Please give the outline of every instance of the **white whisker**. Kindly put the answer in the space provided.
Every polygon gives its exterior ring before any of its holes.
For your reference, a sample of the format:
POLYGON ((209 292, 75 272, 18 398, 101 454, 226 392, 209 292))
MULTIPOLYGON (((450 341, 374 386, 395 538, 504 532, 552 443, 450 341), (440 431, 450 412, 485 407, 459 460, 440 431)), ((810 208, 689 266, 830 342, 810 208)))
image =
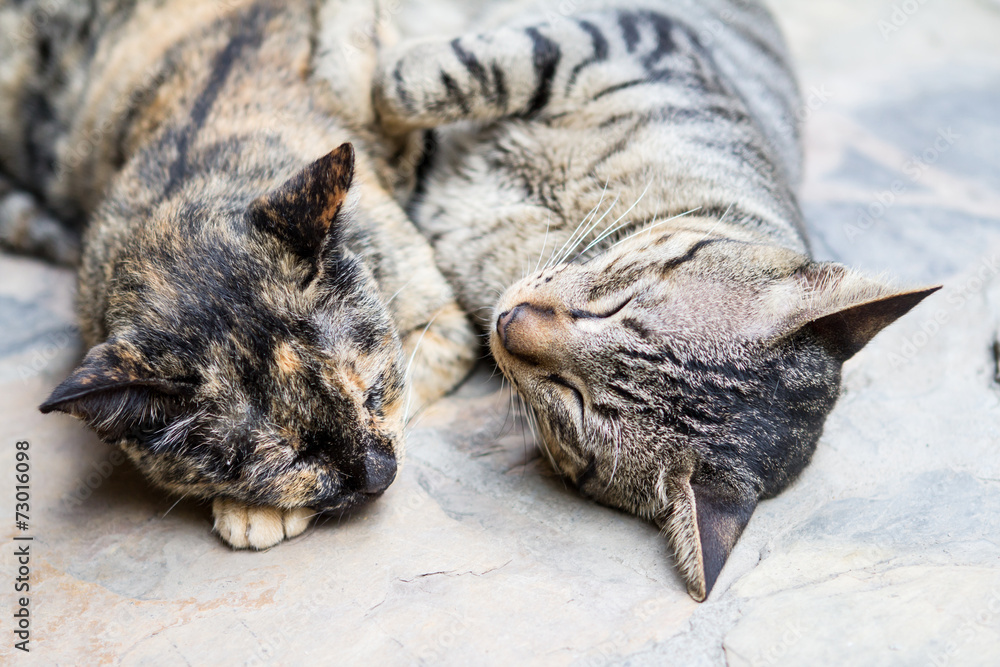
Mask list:
POLYGON ((613 428, 615 432, 612 435, 614 452, 615 452, 612 472, 605 487, 606 492, 611 486, 616 474, 619 462, 621 443, 621 432, 620 427, 617 423, 613 423, 613 428))
POLYGON ((619 224, 644 198, 652 184, 651 180, 644 190, 633 204, 628 210, 616 219, 613 223, 609 224, 608 228, 574 257, 574 261, 582 255, 616 231, 629 224, 629 221, 619 224))
POLYGON ((177 501, 172 504, 170 508, 165 512, 161 518, 165 518, 187 495, 185 492, 177 501))
POLYGON ((586 214, 572 234, 557 251, 553 247, 553 252, 546 264, 543 268, 547 268, 558 264, 563 254, 567 247, 573 240, 581 228, 588 223, 591 218, 595 216, 603 203, 607 190, 610 179, 607 180, 598 203, 586 214))
POLYGON ((724 213, 711 229, 703 236, 701 240, 705 239, 712 234, 719 225, 724 221, 726 217, 734 206, 735 202, 730 205, 724 213))
POLYGON ((620 194, 611 203, 600 217, 593 221, 579 237, 575 239, 572 243, 561 256, 557 264, 565 262, 567 258, 584 240, 596 227, 600 225, 603 221, 614 208, 620 200, 620 194))
POLYGON ((538 272, 544 253, 547 243, 550 228, 551 214, 547 214, 546 230, 543 239, 543 244, 539 256, 538 260, 536 263, 535 272, 538 272))
POLYGON ((416 354, 425 335, 429 328, 444 309, 442 308, 437 311, 423 329, 414 347, 406 369, 404 377, 407 379, 408 385, 407 403, 404 412, 404 424, 408 423, 413 392, 413 383, 410 375, 412 367, 416 354))
POLYGON ((415 278, 412 278, 408 281, 393 294, 385 303, 386 307, 387 306, 392 303, 393 300, 415 280, 415 278))
POLYGON ((633 238, 639 234, 649 231, 653 228, 680 218, 685 217, 700 210, 703 207, 698 207, 685 212, 671 217, 658 222, 639 230, 620 240, 611 246, 611 249, 633 238))

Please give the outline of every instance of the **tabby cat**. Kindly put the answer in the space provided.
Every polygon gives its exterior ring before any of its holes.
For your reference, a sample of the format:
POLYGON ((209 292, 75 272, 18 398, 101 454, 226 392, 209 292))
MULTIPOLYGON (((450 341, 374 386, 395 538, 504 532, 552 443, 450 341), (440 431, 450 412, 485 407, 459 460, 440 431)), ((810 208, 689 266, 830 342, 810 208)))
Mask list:
POLYGON ((581 0, 564 15, 538 15, 532 2, 506 4, 475 33, 405 46, 384 55, 376 86, 376 110, 385 129, 405 141, 423 129, 427 154, 418 171, 410 214, 435 248, 438 265, 455 288, 460 302, 488 332, 497 364, 537 417, 541 445, 556 468, 573 480, 583 495, 658 522, 666 531, 691 597, 705 600, 758 502, 787 488, 808 462, 839 392, 841 366, 883 328, 908 311, 935 289, 901 291, 840 265, 811 260, 794 191, 800 175, 797 90, 779 33, 765 9, 748 0, 581 0))
MULTIPOLYGON (((343 510, 380 495, 393 480, 402 452, 406 412, 446 391, 465 375, 475 357, 476 336, 433 263, 431 250, 386 190, 378 148, 368 137, 371 103, 348 116, 352 101, 371 93, 331 89, 310 75, 317 45, 337 38, 339 3, 302 0, 168 0, 164 2, 41 0, 0 5, 0 172, 36 197, 35 205, 21 197, 23 212, 40 203, 66 221, 87 219, 79 281, 79 317, 89 354, 40 408, 79 416, 105 440, 118 445, 153 482, 175 493, 214 500, 215 529, 234 547, 264 548, 302 532, 314 510, 343 510)), ((8 233, 5 241, 60 258, 73 252, 8 233)))

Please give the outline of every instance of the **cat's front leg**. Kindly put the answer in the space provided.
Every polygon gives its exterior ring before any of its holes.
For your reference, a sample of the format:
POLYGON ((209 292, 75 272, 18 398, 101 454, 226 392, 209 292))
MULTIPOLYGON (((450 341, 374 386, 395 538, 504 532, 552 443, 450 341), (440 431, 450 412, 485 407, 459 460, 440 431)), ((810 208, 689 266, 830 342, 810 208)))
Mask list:
POLYGON ((276 545, 286 539, 290 539, 302 533, 308 526, 315 512, 308 507, 285 509, 269 506, 254 506, 226 498, 216 498, 213 502, 214 530, 228 544, 235 549, 266 549, 276 545))

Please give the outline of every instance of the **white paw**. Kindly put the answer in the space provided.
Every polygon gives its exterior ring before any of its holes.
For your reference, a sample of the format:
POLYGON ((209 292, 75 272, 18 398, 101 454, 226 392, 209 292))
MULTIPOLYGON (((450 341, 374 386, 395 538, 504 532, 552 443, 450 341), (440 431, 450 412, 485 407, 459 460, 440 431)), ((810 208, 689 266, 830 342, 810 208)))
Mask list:
POLYGON ((214 529, 224 541, 234 548, 266 549, 302 533, 307 527, 314 513, 310 508, 298 508, 286 510, 268 506, 254 506, 226 498, 216 498, 213 502, 214 529))

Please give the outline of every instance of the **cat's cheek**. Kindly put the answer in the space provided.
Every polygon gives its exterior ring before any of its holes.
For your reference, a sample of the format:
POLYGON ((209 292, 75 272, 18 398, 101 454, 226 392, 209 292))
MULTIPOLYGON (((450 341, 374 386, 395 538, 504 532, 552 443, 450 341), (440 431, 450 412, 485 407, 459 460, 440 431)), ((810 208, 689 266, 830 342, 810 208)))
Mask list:
POLYGON ((561 425, 559 417, 554 425, 549 417, 539 413, 539 420, 540 431, 539 436, 540 440, 539 445, 557 472, 570 478, 576 480, 589 463, 571 449, 567 443, 571 440, 575 440, 575 435, 571 436, 565 432, 566 427, 561 425))

